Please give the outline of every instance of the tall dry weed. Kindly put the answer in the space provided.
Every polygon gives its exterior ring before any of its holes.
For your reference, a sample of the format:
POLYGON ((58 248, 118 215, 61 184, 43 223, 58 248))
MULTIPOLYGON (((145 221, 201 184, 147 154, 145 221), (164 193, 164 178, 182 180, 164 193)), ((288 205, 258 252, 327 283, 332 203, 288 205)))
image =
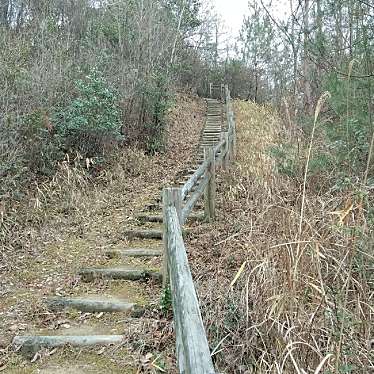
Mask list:
MULTIPOLYGON (((359 217, 358 199, 354 193, 316 192, 309 184, 307 171, 314 140, 305 145, 300 153, 305 161, 304 178, 295 179, 279 174, 268 149, 289 136, 277 114, 269 108, 251 103, 237 102, 235 108, 237 121, 238 155, 233 174, 225 182, 219 203, 221 217, 201 239, 199 257, 196 255, 194 271, 200 275, 199 294, 218 372, 232 373, 366 373, 373 369, 372 335, 373 331, 373 254, 369 235, 362 230, 362 221, 359 217)), ((327 94, 320 99, 313 125, 316 129, 319 112, 327 94)))

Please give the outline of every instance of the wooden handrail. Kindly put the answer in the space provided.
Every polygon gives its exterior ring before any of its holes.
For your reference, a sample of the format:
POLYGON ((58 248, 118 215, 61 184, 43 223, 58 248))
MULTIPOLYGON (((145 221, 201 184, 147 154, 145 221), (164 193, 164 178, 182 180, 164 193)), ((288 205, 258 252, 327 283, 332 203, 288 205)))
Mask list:
POLYGON ((196 203, 202 195, 204 193, 205 189, 209 182, 209 177, 205 177, 199 184, 196 190, 191 196, 185 204, 184 208, 182 210, 182 224, 184 224, 189 216, 192 210, 196 203))
POLYGON ((167 255, 169 268, 170 282, 176 334, 176 344, 178 364, 180 373, 187 374, 214 374, 215 370, 212 361, 209 347, 201 315, 198 301, 190 270, 180 224, 176 209, 172 206, 166 207, 166 223, 169 227, 170 235, 168 242, 167 255))
POLYGON ((205 160, 198 168, 195 172, 187 181, 181 188, 182 200, 184 200, 188 194, 193 188, 198 181, 205 172, 208 167, 209 163, 205 160))
POLYGON ((215 175, 216 164, 221 165, 227 168, 235 153, 236 135, 234 118, 231 103, 230 92, 227 85, 216 86, 210 83, 209 87, 211 95, 213 89, 221 87, 221 97, 225 99, 226 111, 227 131, 222 133, 223 139, 214 147, 204 147, 204 161, 181 188, 167 188, 163 190, 163 214, 164 230, 163 235, 165 251, 164 256, 164 274, 163 278, 166 282, 170 280, 176 335, 176 343, 179 372, 183 374, 214 374, 215 370, 213 365, 197 298, 188 262, 185 246, 182 235, 182 226, 186 221, 197 201, 204 195, 205 218, 210 220, 215 218, 215 196, 216 192, 215 175), (195 188, 194 193, 190 192, 195 188))
POLYGON ((214 148, 214 152, 216 158, 217 156, 217 155, 220 150, 224 145, 225 147, 226 141, 226 139, 221 140, 214 148))

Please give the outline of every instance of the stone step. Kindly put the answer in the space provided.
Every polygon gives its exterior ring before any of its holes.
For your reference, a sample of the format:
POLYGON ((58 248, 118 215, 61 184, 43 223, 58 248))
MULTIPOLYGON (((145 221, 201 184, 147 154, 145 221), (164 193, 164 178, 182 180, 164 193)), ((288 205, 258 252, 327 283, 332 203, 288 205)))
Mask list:
POLYGON ((162 275, 160 272, 147 269, 137 269, 131 268, 119 267, 117 268, 89 268, 80 270, 79 274, 84 282, 90 282, 96 279, 100 279, 104 278, 106 279, 129 280, 133 281, 142 280, 146 280, 151 279, 157 281, 162 281, 162 275))
POLYGON ((88 312, 92 313, 97 312, 131 312, 135 310, 136 306, 135 304, 122 300, 118 300, 114 298, 103 298, 97 297, 91 298, 88 296, 84 297, 51 297, 46 300, 46 303, 49 309, 54 310, 62 310, 68 308, 75 309, 84 312, 88 312))
POLYGON ((162 254, 162 248, 157 249, 137 248, 128 248, 130 249, 118 250, 111 250, 106 252, 106 253, 109 258, 128 257, 154 257, 161 256, 162 254))

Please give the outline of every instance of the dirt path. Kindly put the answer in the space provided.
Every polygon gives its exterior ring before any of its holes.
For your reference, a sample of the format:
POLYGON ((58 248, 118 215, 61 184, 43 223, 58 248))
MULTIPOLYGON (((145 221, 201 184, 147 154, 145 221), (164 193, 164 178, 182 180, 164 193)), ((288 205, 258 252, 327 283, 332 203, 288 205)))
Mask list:
POLYGON ((17 235, 17 246, 11 250, 3 249, 4 270, 0 277, 1 287, 0 328, 5 332, 0 341, 0 371, 12 373, 89 373, 118 372, 125 373, 166 371, 173 372, 173 339, 170 319, 160 308, 161 287, 156 277, 146 277, 140 282, 106 279, 100 276, 84 283, 79 275, 83 268, 131 268, 157 272, 162 264, 159 255, 142 258, 108 256, 108 252, 114 253, 129 248, 148 248, 158 251, 160 246, 160 240, 128 240, 125 231, 129 229, 144 228, 160 229, 160 223, 145 223, 136 218, 136 214, 144 210, 146 206, 159 198, 162 186, 174 180, 193 165, 200 133, 205 120, 205 102, 180 95, 174 108, 170 113, 170 139, 167 154, 149 157, 135 150, 127 150, 118 157, 112 169, 102 173, 93 186, 77 171, 63 164, 58 176, 50 183, 38 186, 32 194, 28 205, 18 207, 18 214, 23 214, 29 222, 17 235), (23 355, 14 354, 9 343, 15 335, 34 335, 125 335, 123 344, 107 347, 74 349, 67 347, 60 349, 25 350, 23 355), (47 301, 51 296, 70 298, 82 297, 86 300, 116 303, 121 299, 137 305, 126 312, 109 313, 90 313, 73 309, 59 310, 48 308, 47 301))

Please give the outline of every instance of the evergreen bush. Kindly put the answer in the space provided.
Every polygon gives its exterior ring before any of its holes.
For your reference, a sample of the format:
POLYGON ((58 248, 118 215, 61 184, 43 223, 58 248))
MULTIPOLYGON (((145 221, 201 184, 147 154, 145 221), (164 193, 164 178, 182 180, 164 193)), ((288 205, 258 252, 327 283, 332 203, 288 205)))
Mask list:
POLYGON ((67 152, 78 152, 83 157, 97 157, 103 155, 106 147, 113 145, 122 139, 121 130, 121 112, 118 103, 119 101, 117 93, 113 90, 102 76, 97 70, 93 70, 83 79, 76 81, 77 96, 68 105, 57 112, 55 116, 56 130, 62 145, 67 152))

